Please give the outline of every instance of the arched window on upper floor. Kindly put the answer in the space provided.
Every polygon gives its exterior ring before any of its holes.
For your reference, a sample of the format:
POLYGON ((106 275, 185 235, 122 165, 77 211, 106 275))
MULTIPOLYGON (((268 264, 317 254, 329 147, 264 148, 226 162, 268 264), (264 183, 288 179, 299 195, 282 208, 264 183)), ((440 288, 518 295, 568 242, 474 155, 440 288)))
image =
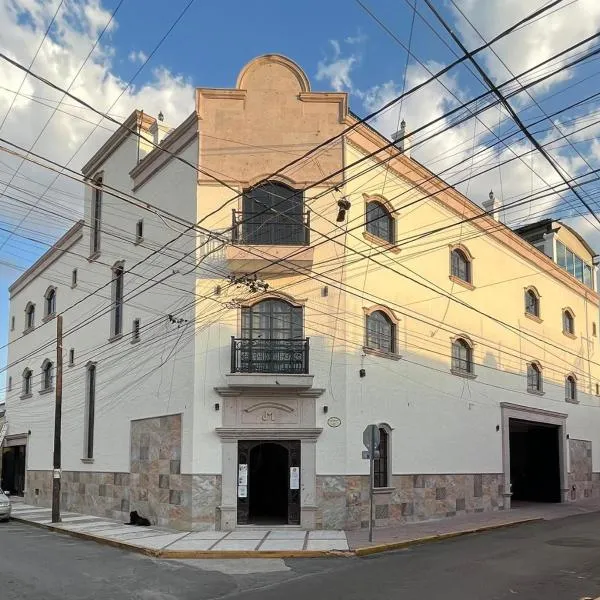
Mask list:
POLYGON ((55 286, 50 286, 44 295, 44 317, 47 318, 53 317, 56 313, 56 298, 57 292, 55 286))
POLYGON ((32 330, 35 326, 35 304, 31 302, 28 302, 25 309, 25 332, 32 330))
POLYGON ((42 364, 41 371, 41 392, 48 392, 53 390, 54 384, 54 366, 52 362, 47 358, 42 364))
POLYGON ((543 381, 542 370, 541 365, 536 361, 527 364, 527 391, 531 393, 535 393, 539 394, 543 393, 543 381))
POLYGON ((473 348, 472 342, 465 337, 455 337, 452 342, 452 364, 451 368, 453 373, 459 375, 474 375, 473 348))
POLYGON ((567 402, 577 402, 577 380, 575 374, 568 374, 565 379, 565 398, 567 402))
POLYGON ((564 308, 562 314, 562 319, 563 333, 574 338, 575 334, 575 319, 574 314, 572 310, 568 308, 564 308))
POLYGON ((370 234, 380 239, 390 243, 395 243, 395 224, 394 219, 383 203, 371 199, 366 205, 366 231, 370 234))
POLYGON ((366 314, 366 346, 367 348, 389 353, 396 353, 396 326, 388 314, 383 310, 374 310, 366 314))
POLYGON ((460 281, 470 284, 472 284, 472 258, 466 249, 461 247, 456 247, 451 249, 451 276, 460 281))
POLYGON ((25 368, 22 375, 22 397, 26 397, 32 395, 32 384, 33 374, 30 368, 25 368))
POLYGON ((539 294, 535 288, 530 287, 525 290, 525 313, 530 316, 536 317, 538 320, 540 317, 540 298, 539 294))
POLYGON ((277 181, 267 181, 244 191, 242 202, 242 215, 234 210, 233 241, 239 243, 261 245, 301 245, 308 244, 310 239, 309 232, 310 228, 309 213, 304 211, 303 191, 277 181))

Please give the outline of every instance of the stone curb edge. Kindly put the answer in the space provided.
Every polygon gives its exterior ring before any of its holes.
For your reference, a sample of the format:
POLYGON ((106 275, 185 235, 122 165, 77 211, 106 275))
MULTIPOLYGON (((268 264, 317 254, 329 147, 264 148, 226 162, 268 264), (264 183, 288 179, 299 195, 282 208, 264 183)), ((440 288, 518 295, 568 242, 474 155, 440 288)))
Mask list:
POLYGON ((486 525, 470 529, 440 534, 405 540, 398 542, 393 542, 357 548, 353 552, 357 557, 366 556, 379 553, 401 549, 412 546, 445 540, 471 534, 483 532, 498 529, 508 528, 534 522, 539 522, 545 520, 541 517, 534 517, 498 524, 486 525))
POLYGON ((183 550, 151 549, 120 541, 93 535, 85 532, 69 530, 62 527, 50 524, 44 524, 11 515, 11 520, 31 525, 36 527, 82 539, 141 554, 154 558, 173 559, 203 559, 268 558, 312 558, 335 557, 349 557, 354 556, 354 551, 330 550, 246 550, 242 551, 230 550, 215 551, 205 550, 183 550))
POLYGON ((85 532, 69 530, 52 524, 44 524, 18 517, 11 516, 12 520, 55 532, 129 551, 155 558, 172 559, 185 559, 270 558, 312 558, 365 556, 448 539, 481 532, 512 527, 528 523, 543 521, 541 517, 524 519, 505 523, 482 526, 465 530, 411 539, 398 542, 393 542, 358 548, 346 551, 338 550, 264 550, 224 551, 151 549, 120 541, 93 535, 85 532))

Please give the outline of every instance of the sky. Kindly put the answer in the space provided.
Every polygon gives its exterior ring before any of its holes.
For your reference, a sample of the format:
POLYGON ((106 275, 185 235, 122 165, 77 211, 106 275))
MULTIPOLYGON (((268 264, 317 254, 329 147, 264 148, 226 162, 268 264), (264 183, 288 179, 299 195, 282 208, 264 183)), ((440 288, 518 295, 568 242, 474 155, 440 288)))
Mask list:
MULTIPOLYGON (((0 0, 0 51, 39 74, 120 121, 136 107, 156 116, 162 110, 167 124, 176 126, 193 111, 194 87, 233 87, 240 69, 255 56, 277 52, 294 60, 305 70, 314 90, 348 91, 351 111, 363 117, 430 77, 463 53, 422 0, 341 0, 290 2, 270 0, 209 2, 205 0, 160 2, 153 0, 0 0)), ((496 54, 486 50, 475 57, 496 86, 513 80, 501 88, 516 112, 546 150, 554 167, 521 135, 505 109, 492 104, 489 95, 448 117, 444 114, 488 91, 474 67, 463 63, 369 122, 389 137, 404 118, 411 136, 412 155, 476 202, 483 202, 491 189, 505 204, 561 183, 559 172, 582 183, 600 160, 598 98, 588 98, 598 90, 598 58, 559 71, 568 62, 597 47, 594 39, 559 60, 531 71, 514 81, 514 77, 600 30, 599 0, 564 0, 492 47, 496 54), (558 70, 556 74, 518 94, 519 86, 558 70), (564 110, 584 98, 583 104, 564 110)), ((8 286, 82 215, 82 189, 75 181, 0 150, 0 346, 6 343, 8 320, 8 286)), ((0 59, 0 137, 78 171, 116 126, 48 86, 0 59)), ((540 0, 432 0, 438 12, 470 51, 549 2, 540 0)), ((600 224, 572 193, 548 196, 504 212, 504 220, 513 226, 548 215, 564 218, 600 251, 600 224)), ((598 210, 596 184, 589 182, 579 192, 593 210, 598 210)), ((0 371, 6 359, 5 348, 0 349, 0 371)), ((4 372, 0 372, 0 400, 3 394, 4 372)))

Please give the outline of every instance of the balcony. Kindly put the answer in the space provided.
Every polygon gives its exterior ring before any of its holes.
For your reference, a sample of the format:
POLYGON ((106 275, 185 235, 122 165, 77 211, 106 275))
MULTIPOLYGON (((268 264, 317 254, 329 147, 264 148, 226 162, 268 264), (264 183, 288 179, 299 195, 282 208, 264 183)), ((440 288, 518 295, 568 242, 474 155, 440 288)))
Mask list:
POLYGON ((256 212, 240 211, 233 209, 232 214, 232 245, 225 248, 226 260, 230 269, 235 272, 245 272, 260 270, 264 273, 284 273, 296 270, 297 267, 308 268, 312 267, 314 251, 310 246, 310 212, 273 214, 268 211, 256 212))
POLYGON ((231 337, 231 374, 227 376, 228 385, 235 387, 272 387, 301 389, 312 387, 313 376, 309 374, 309 338, 299 339, 259 339, 239 338, 231 337))

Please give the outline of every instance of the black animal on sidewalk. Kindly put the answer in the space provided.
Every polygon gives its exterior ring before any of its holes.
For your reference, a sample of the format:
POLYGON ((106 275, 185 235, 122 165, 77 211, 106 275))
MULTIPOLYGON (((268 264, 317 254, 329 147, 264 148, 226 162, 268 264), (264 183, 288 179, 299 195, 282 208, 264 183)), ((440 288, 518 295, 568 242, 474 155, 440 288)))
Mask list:
POLYGON ((150 520, 146 518, 141 516, 137 511, 130 511, 130 523, 124 523, 129 525, 144 526, 151 526, 150 520))

